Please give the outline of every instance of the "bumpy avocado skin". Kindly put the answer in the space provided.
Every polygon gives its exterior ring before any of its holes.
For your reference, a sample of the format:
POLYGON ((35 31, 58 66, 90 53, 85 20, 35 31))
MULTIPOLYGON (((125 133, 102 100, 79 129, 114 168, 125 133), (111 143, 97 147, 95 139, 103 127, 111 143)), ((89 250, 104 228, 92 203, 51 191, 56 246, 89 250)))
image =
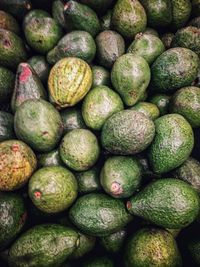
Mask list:
POLYGON ((172 6, 172 25, 171 23, 172 28, 177 29, 178 29, 184 26, 187 22, 190 17, 191 11, 192 10, 191 1, 189 0, 171 0, 172 6))
POLYGON ((175 240, 174 239, 171 234, 164 230, 157 228, 144 228, 135 233, 131 238, 128 243, 126 249, 125 255, 125 259, 126 267, 133 267, 131 266, 138 267, 182 267, 182 259, 175 240))
POLYGON ((197 54, 190 50, 186 48, 176 47, 178 48, 172 48, 166 51, 158 57, 151 67, 151 85, 152 89, 160 93, 171 92, 186 86, 190 86, 191 84, 197 77, 200 62, 197 54))
POLYGON ((1 0, 0 5, 0 9, 1 9, 11 14, 17 18, 17 19, 22 20, 29 10, 30 11, 32 8, 32 2, 29 0, 23 0, 25 1, 19 0, 1 0))
POLYGON ((146 187, 137 194, 130 199, 127 203, 127 208, 130 213, 140 217, 153 223, 157 225, 165 228, 176 229, 184 228, 193 222, 197 217, 199 213, 200 203, 199 195, 190 185, 185 182, 178 179, 168 178, 164 178, 155 181, 146 186, 146 187))
POLYGON ((130 39, 134 37, 137 33, 142 32, 146 29, 147 19, 145 11, 143 7, 138 0, 118 0, 115 5, 113 10, 112 19, 112 24, 114 29, 118 32, 124 37, 130 39))
POLYGON ((140 112, 141 112, 148 117, 153 120, 157 119, 160 115, 160 113, 159 109, 155 104, 147 102, 139 102, 130 109, 132 110, 136 110, 140 112))
POLYGON ((165 173, 170 171, 180 166, 189 156, 192 151, 194 144, 194 136, 192 128, 189 124, 184 117, 178 114, 167 114, 155 120, 156 135, 149 149, 149 154, 148 152, 150 163, 154 172, 158 174, 165 173))

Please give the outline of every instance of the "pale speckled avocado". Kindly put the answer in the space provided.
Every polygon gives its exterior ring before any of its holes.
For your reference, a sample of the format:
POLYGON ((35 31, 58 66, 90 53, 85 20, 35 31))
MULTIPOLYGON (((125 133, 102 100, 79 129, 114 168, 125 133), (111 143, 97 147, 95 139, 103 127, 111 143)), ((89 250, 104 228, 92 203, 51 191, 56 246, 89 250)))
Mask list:
POLYGON ((146 149, 151 143, 154 137, 155 133, 155 127, 153 121, 140 112, 133 110, 125 110, 117 113, 111 116, 105 123, 102 129, 101 138, 102 146, 110 152, 114 154, 128 155, 132 155, 140 152, 146 149), (144 133, 141 136, 141 130, 144 133))
POLYGON ((8 101, 10 101, 10 98, 13 92, 15 83, 15 76, 13 72, 6 68, 2 66, 0 66, 0 103, 2 104, 8 101))
POLYGON ((2 111, 0 111, 0 142, 7 140, 14 139, 15 135, 14 130, 14 118, 12 114, 2 111))
POLYGON ((176 242, 170 233, 164 230, 156 228, 144 228, 135 233, 128 242, 125 252, 125 256, 124 258, 126 267, 182 267, 182 262, 181 255, 178 249, 176 242))
POLYGON ((93 80, 92 87, 103 86, 101 85, 110 86, 110 75, 109 71, 104 68, 101 66, 93 66, 92 69, 93 80))
POLYGON ((124 229, 122 229, 114 233, 107 236, 101 237, 100 240, 100 244, 105 248, 107 252, 111 253, 115 253, 119 252, 122 248, 126 239, 127 235, 127 231, 124 229))
POLYGON ((137 33, 142 32, 146 29, 147 19, 145 11, 143 7, 138 0, 118 0, 115 5, 113 10, 112 19, 112 24, 114 29, 118 32, 124 37, 130 39, 132 39, 137 33))
POLYGON ((151 67, 151 85, 152 89, 158 92, 170 92, 189 85, 196 79, 198 72, 200 62, 197 54, 190 50, 186 48, 176 47, 178 48, 172 48, 166 51, 158 57, 151 67))
POLYGON ((10 14, 1 10, 0 11, 0 29, 4 29, 15 33, 15 34, 19 34, 20 32, 20 28, 18 23, 16 19, 10 14))
POLYGON ((193 222, 197 217, 199 213, 200 205, 200 201, 198 193, 187 183, 178 179, 168 178, 162 178, 164 179, 159 179, 149 184, 142 190, 137 194, 130 199, 127 203, 127 208, 130 213, 140 217, 151 222, 152 223, 165 228, 176 229, 184 228, 193 222))
POLYGON ((125 43, 123 37, 115 31, 107 30, 102 32, 96 37, 97 53, 97 59, 99 64, 107 68, 111 68, 114 63, 117 59, 118 58, 125 53, 125 43))
POLYGON ((159 118, 154 121, 156 130, 156 134, 154 139, 149 149, 149 154, 148 152, 150 163, 154 172, 158 174, 165 173, 170 171, 178 167, 188 158, 192 151, 194 144, 194 136, 192 128, 185 118, 178 114, 168 114, 159 118))
POLYGON ((94 88, 87 94, 87 95, 84 99, 82 107, 82 112, 83 118, 85 122, 88 127, 93 129, 94 130, 100 130, 108 118, 117 112, 118 112, 124 109, 124 106, 122 101, 120 97, 117 93, 106 86, 99 86, 94 88))
POLYGON ((50 71, 50 67, 46 60, 44 56, 41 56, 37 55, 32 57, 27 61, 28 63, 34 70, 42 82, 45 83, 47 82, 48 76, 50 71))
POLYGON ((117 59, 113 66, 111 73, 111 78, 112 84, 117 92, 120 94, 124 102, 128 106, 132 106, 139 101, 141 97, 144 93, 149 85, 151 73, 150 72, 149 66, 145 59, 135 54, 127 53, 117 59))
POLYGON ((131 106, 131 110, 135 110, 141 112, 148 117, 153 120, 157 119, 160 115, 160 112, 158 108, 155 104, 147 102, 138 102, 137 104, 132 107, 131 106))
POLYGON ((160 115, 164 115, 168 113, 169 110, 170 96, 163 94, 156 94, 150 98, 149 101, 150 102, 156 105, 158 108, 160 112, 160 115))

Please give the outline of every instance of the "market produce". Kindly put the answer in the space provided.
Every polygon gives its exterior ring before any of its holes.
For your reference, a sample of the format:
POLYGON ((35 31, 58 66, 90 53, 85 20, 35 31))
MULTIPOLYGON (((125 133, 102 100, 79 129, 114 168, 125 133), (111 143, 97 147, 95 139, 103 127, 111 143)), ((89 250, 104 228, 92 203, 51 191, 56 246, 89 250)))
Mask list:
POLYGON ((200 267, 200 98, 200 0, 0 0, 0 267, 200 267))

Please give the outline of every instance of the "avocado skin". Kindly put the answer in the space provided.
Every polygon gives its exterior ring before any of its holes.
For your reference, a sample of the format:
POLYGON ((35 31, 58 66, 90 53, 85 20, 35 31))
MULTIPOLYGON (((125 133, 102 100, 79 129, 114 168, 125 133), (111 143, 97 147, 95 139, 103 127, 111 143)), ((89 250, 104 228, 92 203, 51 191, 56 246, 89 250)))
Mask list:
POLYGON ((119 57, 125 53, 125 43, 123 37, 115 31, 107 30, 102 32, 96 37, 97 51, 97 57, 98 63, 102 66, 107 68, 111 68, 114 63, 118 57, 119 57))
POLYGON ((47 56, 47 60, 50 64, 54 64, 61 59, 65 57, 77 57, 82 59, 89 63, 94 59, 96 52, 96 45, 94 40, 90 33, 83 31, 72 31, 64 36, 53 49, 48 52, 47 56))
POLYGON ((182 180, 188 183, 199 193, 200 193, 200 163, 195 159, 191 157, 189 157, 180 167, 174 170, 171 174, 174 177, 182 180))
POLYGON ((126 267, 133 267, 131 266, 138 267, 182 267, 182 259, 175 240, 174 239, 171 234, 164 230, 156 228, 144 228, 135 233, 128 242, 126 247, 125 258, 126 267))
POLYGON ((192 15, 194 16, 198 16, 200 13, 200 0, 191 0, 192 8, 192 15))
POLYGON ((168 172, 180 166, 189 156, 192 151, 194 144, 194 136, 193 131, 190 125, 182 115, 176 114, 167 114, 155 120, 156 135, 149 149, 148 154, 151 166, 152 166, 153 170, 156 174, 160 174, 168 172))
POLYGON ((155 181, 146 186, 146 187, 128 201, 127 204, 128 211, 133 214, 151 222, 157 225, 165 228, 176 229, 184 228, 193 222, 197 217, 199 213, 200 207, 200 201, 198 193, 188 184, 178 179, 168 178, 164 178, 155 181))
POLYGON ((50 70, 50 67, 46 60, 44 56, 37 55, 32 57, 26 62, 34 69, 34 70, 42 82, 45 83, 47 82, 50 70))
POLYGON ((110 81, 110 72, 101 66, 93 66, 92 69, 93 80, 92 87, 93 87, 102 86, 100 85, 110 86, 111 82, 110 81))
POLYGON ((25 48, 24 43, 20 37, 14 33, 3 29, 0 29, 0 65, 2 65, 4 67, 10 68, 15 70, 19 63, 22 62, 26 61, 27 57, 27 53, 25 48))
POLYGON ((3 29, 13 32, 16 34, 19 34, 20 32, 20 28, 18 23, 16 19, 10 14, 1 10, 0 11, 0 28, 3 29))
POLYGON ((186 86, 189 86, 195 80, 197 76, 200 63, 199 59, 197 54, 190 50, 186 48, 176 47, 178 48, 172 48, 166 51, 158 57, 151 67, 151 83, 150 85, 153 90, 162 93, 171 92, 186 86))
POLYGON ((14 118, 12 114, 2 111, 0 111, 0 142, 7 140, 13 139, 15 138, 14 127, 14 118))
POLYGON ((124 38, 131 39, 138 33, 144 31, 146 27, 147 23, 147 19, 145 11, 143 7, 138 0, 118 0, 115 5, 113 10, 112 19, 112 23, 113 29, 114 29, 121 34, 124 38))
POLYGON ((191 1, 189 0, 171 0, 172 6, 172 23, 171 25, 173 29, 178 29, 184 26, 187 22, 190 17, 191 12, 192 8, 191 1))
POLYGON ((66 4, 64 8, 64 13, 66 22, 66 26, 68 30, 68 31, 77 30, 82 30, 88 32, 94 37, 97 35, 100 30, 100 22, 95 12, 89 7, 85 5, 78 3, 74 1, 70 0, 66 4))
POLYGON ((101 31, 108 30, 110 30, 112 26, 112 10, 108 10, 104 16, 102 16, 100 21, 101 25, 101 31))
POLYGON ((98 257, 90 259, 85 263, 84 262, 83 267, 114 267, 114 265, 113 261, 109 258, 105 256, 103 257, 98 257))
POLYGON ((163 94, 156 94, 150 98, 149 101, 151 103, 155 104, 158 108, 160 112, 160 114, 161 116, 167 114, 169 110, 170 96, 163 94))
POLYGON ((64 10, 64 4, 62 0, 56 0, 58 1, 53 1, 52 6, 52 15, 55 21, 64 29, 66 29, 66 25, 65 18, 63 10, 64 10))
POLYGON ((161 38, 162 41, 166 49, 166 50, 170 48, 171 48, 171 44, 174 37, 174 33, 169 32, 164 34, 163 34, 161 38))
POLYGON ((13 92, 14 87, 15 83, 15 74, 13 72, 6 68, 2 66, 0 66, 0 103, 4 104, 8 101, 10 101, 10 98, 13 92))
POLYGON ((114 233, 107 236, 101 237, 100 240, 100 244, 105 248, 107 252, 112 253, 116 253, 120 251, 121 250, 124 243, 126 239, 127 235, 127 231, 124 229, 122 229, 114 233))
POLYGON ((26 209, 22 197, 17 194, 13 193, 10 193, 0 192, 0 215, 1 213, 0 220, 0 251, 6 248, 22 230, 26 220, 27 215, 26 213, 26 209))
POLYGON ((199 236, 195 236, 191 238, 190 238, 189 242, 188 240, 187 248, 192 258, 195 262, 197 265, 198 267, 200 264, 200 240, 199 236))
POLYGON ((68 108, 61 111, 60 113, 62 118, 63 124, 63 132, 64 134, 70 132, 71 130, 78 129, 85 129, 86 127, 85 123, 82 116, 81 110, 75 107, 70 108, 69 106, 68 108))
POLYGON ((1 9, 13 15, 18 19, 22 20, 27 13, 28 11, 32 9, 32 4, 30 0, 23 0, 25 1, 19 0, 1 0, 0 5, 0 9, 1 9))
POLYGON ((60 266, 62 262, 64 262, 69 255, 73 252, 77 245, 78 237, 78 233, 71 229, 60 225, 52 224, 45 224, 43 225, 38 225, 30 229, 20 236, 11 247, 9 251, 9 266, 16 267, 52 267, 56 267, 60 266))
POLYGON ((200 16, 196 17, 189 21, 188 26, 193 26, 199 28, 200 28, 200 16))
POLYGON ((140 112, 147 116, 148 117, 153 120, 157 119, 160 116, 160 112, 158 108, 155 104, 147 102, 138 102, 138 103, 129 109, 134 110, 135 110, 140 112))
POLYGON ((76 225, 76 227, 85 233, 94 236, 104 236, 115 232, 125 226, 132 218, 127 212, 125 208, 124 204, 121 200, 115 199, 107 195, 98 193, 92 193, 79 197, 75 203, 71 208, 69 212, 69 216, 72 223, 76 225))
POLYGON ((182 115, 190 123, 193 128, 200 127, 200 91, 198 87, 191 86, 189 87, 185 87, 177 91, 172 97, 170 101, 170 109, 171 113, 176 113, 182 115))
POLYGON ((125 110, 116 113, 109 118, 105 123, 102 129, 101 138, 102 146, 110 152, 114 154, 128 155, 132 155, 140 152, 147 148, 153 140, 155 133, 155 127, 153 121, 140 112, 133 110, 125 110), (141 137, 141 130, 144 133, 141 137))
POLYGON ((192 26, 189 26, 178 30, 173 39, 172 42, 171 46, 174 47, 182 47, 187 48, 193 51, 199 56, 200 56, 200 29, 196 27, 192 26))

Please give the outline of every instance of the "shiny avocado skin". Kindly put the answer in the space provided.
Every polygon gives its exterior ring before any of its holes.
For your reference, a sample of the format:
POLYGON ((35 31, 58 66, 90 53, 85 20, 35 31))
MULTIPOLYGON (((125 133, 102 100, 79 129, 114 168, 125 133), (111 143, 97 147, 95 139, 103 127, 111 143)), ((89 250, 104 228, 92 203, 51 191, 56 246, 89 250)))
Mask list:
POLYGON ((15 138, 14 127, 14 118, 12 114, 2 111, 0 111, 0 142, 3 141, 13 139, 15 138))

